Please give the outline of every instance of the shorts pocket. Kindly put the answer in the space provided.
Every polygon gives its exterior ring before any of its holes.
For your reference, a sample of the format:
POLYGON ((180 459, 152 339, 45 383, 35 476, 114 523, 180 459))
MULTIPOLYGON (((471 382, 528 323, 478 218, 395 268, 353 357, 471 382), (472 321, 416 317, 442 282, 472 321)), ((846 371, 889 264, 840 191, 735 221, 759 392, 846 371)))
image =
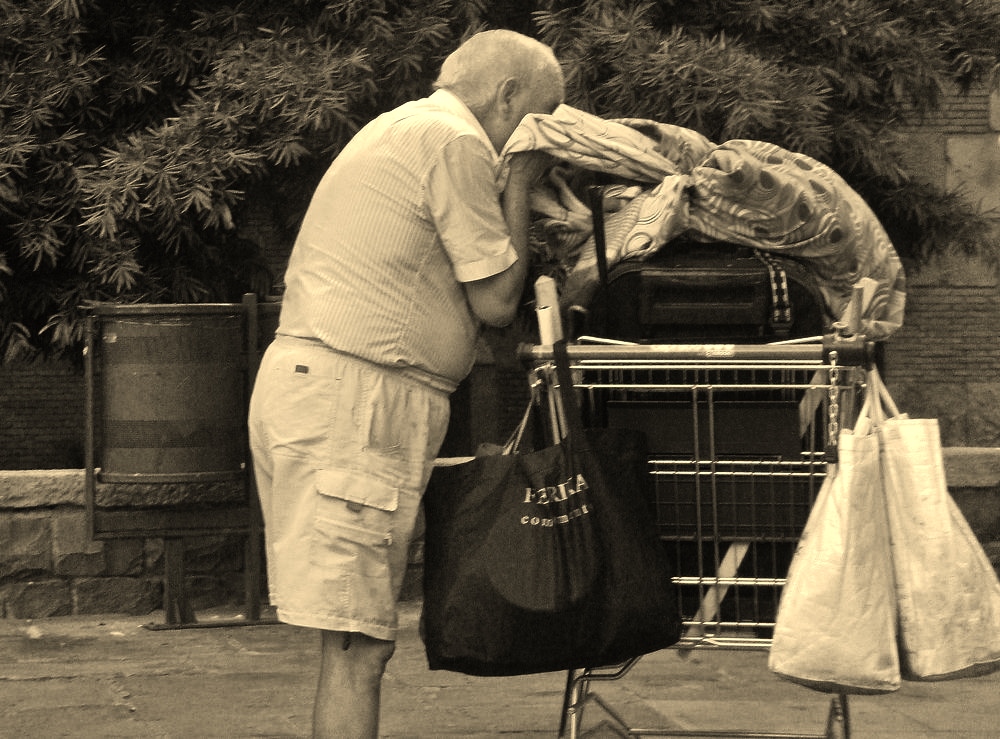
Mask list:
POLYGON ((358 508, 370 508, 385 512, 397 511, 399 500, 399 488, 379 478, 348 470, 316 470, 316 492, 323 497, 344 501, 352 511, 358 512, 358 508))
POLYGON ((309 550, 311 563, 320 570, 320 580, 335 603, 338 612, 360 622, 389 623, 394 614, 393 582, 391 559, 393 510, 398 506, 398 490, 374 480, 332 472, 317 474, 316 491, 316 511, 309 550))
POLYGON ((294 360, 284 356, 280 356, 259 373, 251 404, 259 430, 258 436, 263 438, 267 450, 273 454, 304 459, 313 467, 323 467, 329 464, 332 444, 330 429, 336 421, 334 396, 328 379, 312 373, 301 373, 284 366, 294 360))

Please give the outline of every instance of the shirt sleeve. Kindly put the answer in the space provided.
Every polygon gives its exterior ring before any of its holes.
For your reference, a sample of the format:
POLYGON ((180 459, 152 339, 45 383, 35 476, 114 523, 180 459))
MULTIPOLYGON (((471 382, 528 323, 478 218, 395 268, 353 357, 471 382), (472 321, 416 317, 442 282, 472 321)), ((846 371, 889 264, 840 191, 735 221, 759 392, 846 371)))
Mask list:
POLYGON ((455 138, 444 147, 438 160, 430 171, 425 184, 428 208, 441 241, 452 263, 456 279, 460 282, 469 282, 490 277, 504 271, 517 260, 500 204, 500 195, 495 184, 493 160, 479 137, 469 135, 455 138))

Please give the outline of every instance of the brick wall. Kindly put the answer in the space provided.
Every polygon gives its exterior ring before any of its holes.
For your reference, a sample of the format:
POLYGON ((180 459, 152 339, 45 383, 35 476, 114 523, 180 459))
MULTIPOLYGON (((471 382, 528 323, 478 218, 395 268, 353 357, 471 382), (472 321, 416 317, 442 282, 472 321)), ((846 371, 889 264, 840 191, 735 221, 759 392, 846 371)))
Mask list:
POLYGON ((57 361, 41 361, 0 365, 0 469, 14 470, 80 468, 84 467, 84 384, 82 367, 67 360, 57 361))
POLYGON ((906 318, 904 325, 887 345, 887 383, 901 408, 916 417, 939 418, 943 443, 949 446, 1000 446, 1000 341, 998 337, 1000 322, 1000 290, 994 285, 915 285, 908 294, 906 318))
POLYGON ((901 129, 905 132, 916 132, 930 129, 939 134, 973 134, 991 132, 991 94, 985 87, 975 87, 967 95, 955 90, 949 90, 942 98, 940 109, 919 117, 912 111, 908 116, 908 124, 901 129))

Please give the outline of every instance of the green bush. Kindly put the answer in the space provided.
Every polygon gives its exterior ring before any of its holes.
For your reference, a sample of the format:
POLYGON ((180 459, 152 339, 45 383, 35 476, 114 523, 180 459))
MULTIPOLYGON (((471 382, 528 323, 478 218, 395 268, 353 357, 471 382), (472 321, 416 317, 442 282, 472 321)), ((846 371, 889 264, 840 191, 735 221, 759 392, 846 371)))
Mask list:
POLYGON ((484 27, 512 27, 551 42, 567 68, 569 103, 602 115, 648 117, 694 128, 714 140, 762 138, 828 162, 871 202, 903 254, 920 258, 949 245, 960 227, 964 243, 985 244, 986 222, 961 198, 918 182, 902 167, 892 129, 902 116, 934 109, 946 84, 978 84, 996 70, 1000 9, 993 0, 770 0, 628 1, 320 0, 187 0, 111 3, 94 0, 0 0, 0 356, 8 358, 78 347, 84 310, 91 301, 160 302, 236 301, 244 291, 268 292, 272 278, 252 233, 252 192, 264 193, 273 210, 284 214, 282 240, 290 242, 317 178, 355 130, 379 112, 426 93, 441 60, 467 34, 484 27))

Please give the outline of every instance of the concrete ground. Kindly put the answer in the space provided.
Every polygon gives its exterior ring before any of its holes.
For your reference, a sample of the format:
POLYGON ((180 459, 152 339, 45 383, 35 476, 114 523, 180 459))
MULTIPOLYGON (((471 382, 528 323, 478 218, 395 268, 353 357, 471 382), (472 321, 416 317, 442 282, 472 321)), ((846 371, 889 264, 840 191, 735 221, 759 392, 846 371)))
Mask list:
MULTIPOLYGON (((60 737, 308 737, 318 642, 314 632, 281 624, 163 630, 144 627, 163 623, 152 617, 80 616, 33 620, 0 620, 0 738, 25 739, 60 737)), ((765 652, 697 650, 686 655, 668 649, 645 658, 621 681, 595 684, 593 689, 634 727, 698 732, 736 730, 747 736, 771 736, 767 731, 824 735, 830 697, 777 678, 767 670, 765 652)), ((404 603, 400 641, 384 682, 382 733, 386 738, 493 737, 556 737, 566 675, 560 673, 504 678, 480 678, 428 670, 418 632, 419 603, 404 603)), ((850 718, 853 737, 1000 737, 1000 672, 983 677, 932 683, 905 683, 896 694, 850 697, 850 718)), ((593 703, 585 710, 581 736, 590 739, 618 736, 604 712, 593 703)), ((200 622, 211 623, 239 616, 234 610, 198 613, 200 622)))

